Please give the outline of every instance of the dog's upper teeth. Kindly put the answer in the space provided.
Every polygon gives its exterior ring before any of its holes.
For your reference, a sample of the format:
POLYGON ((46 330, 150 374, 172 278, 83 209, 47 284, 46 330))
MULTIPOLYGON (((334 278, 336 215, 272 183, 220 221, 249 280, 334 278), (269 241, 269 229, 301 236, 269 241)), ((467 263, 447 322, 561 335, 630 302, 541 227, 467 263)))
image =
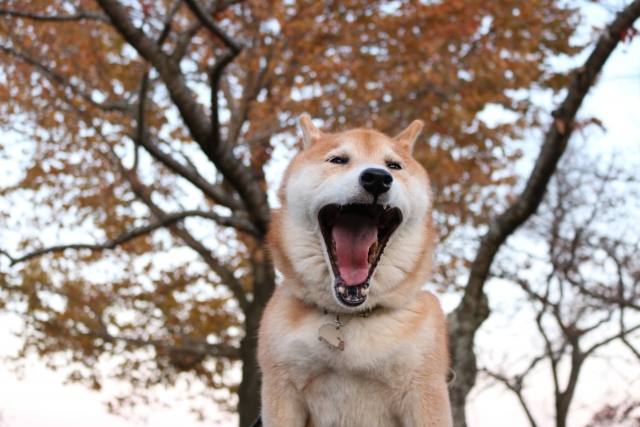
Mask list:
POLYGON ((369 249, 368 258, 368 262, 371 263, 375 260, 375 256, 378 245, 378 243, 377 241, 373 243, 369 249))

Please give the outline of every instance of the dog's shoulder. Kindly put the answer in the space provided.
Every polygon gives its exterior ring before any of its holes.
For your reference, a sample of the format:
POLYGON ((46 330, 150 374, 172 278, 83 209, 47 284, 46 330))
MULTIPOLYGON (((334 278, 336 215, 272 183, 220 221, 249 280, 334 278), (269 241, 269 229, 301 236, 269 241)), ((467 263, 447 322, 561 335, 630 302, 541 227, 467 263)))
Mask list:
POLYGON ((434 335, 434 342, 433 352, 440 360, 443 366, 449 367, 448 332, 447 323, 445 315, 441 307, 439 299, 433 293, 426 291, 422 291, 418 293, 417 301, 421 310, 425 315, 426 319, 425 326, 428 331, 434 335))
POLYGON ((265 309, 263 316, 263 322, 268 323, 286 323, 291 328, 295 328, 309 316, 319 310, 317 307, 306 304, 292 293, 290 289, 284 286, 277 286, 265 309))
POLYGON ((286 287, 282 286, 278 286, 269 301, 264 311, 259 332, 259 340, 261 344, 258 349, 258 357, 261 363, 278 359, 277 354, 280 353, 288 347, 287 341, 291 340, 292 333, 308 322, 310 317, 319 317, 318 309, 305 304, 299 299, 292 295, 286 287))
POLYGON ((441 307, 440 302, 436 295, 428 291, 420 291, 415 298, 421 312, 425 313, 428 317, 437 323, 437 327, 446 329, 446 321, 444 313, 441 307))

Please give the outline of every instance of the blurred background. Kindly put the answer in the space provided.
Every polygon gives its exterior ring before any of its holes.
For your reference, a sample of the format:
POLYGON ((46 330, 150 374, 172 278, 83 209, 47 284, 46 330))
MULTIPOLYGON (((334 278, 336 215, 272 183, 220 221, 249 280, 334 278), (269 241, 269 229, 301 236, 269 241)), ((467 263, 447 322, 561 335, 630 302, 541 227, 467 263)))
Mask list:
POLYGON ((0 0, 0 389, 0 427, 249 425, 259 413, 260 378, 255 359, 256 332, 262 309, 279 280, 264 251, 264 240, 281 174, 300 147, 296 117, 309 112, 317 126, 329 132, 370 126, 393 136, 416 118, 426 122, 414 154, 431 175, 438 240, 433 279, 423 287, 437 294, 449 316, 456 379, 451 389, 456 426, 640 426, 640 180, 640 65, 640 1, 473 0, 425 1, 81 0, 0 0), (521 214, 518 229, 503 231, 488 262, 485 235, 512 211, 521 214), (540 155, 558 146, 554 160, 540 155))

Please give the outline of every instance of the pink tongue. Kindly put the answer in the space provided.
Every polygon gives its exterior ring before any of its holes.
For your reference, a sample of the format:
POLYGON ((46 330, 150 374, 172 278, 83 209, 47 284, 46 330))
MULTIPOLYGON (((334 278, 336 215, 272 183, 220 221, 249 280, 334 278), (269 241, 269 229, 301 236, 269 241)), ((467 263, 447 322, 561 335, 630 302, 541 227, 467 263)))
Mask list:
POLYGON ((366 280, 369 271, 368 258, 368 253, 370 246, 377 240, 377 227, 375 222, 370 218, 361 215, 351 214, 342 214, 332 229, 333 237, 336 243, 337 261, 340 274, 346 285, 351 286, 362 284, 366 280))

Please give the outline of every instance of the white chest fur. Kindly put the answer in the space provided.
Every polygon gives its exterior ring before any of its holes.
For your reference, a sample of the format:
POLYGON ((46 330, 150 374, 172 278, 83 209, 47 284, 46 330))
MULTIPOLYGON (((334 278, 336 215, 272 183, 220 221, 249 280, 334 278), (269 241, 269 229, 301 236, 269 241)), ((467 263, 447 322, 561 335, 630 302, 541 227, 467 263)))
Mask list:
POLYGON ((300 324, 281 333, 272 344, 277 346, 276 356, 278 365, 286 366, 288 379, 300 394, 306 404, 313 427, 345 427, 371 426, 390 427, 399 425, 399 414, 402 410, 403 402, 417 370, 421 369, 428 354, 435 344, 435 336, 428 314, 417 311, 418 307, 410 307, 405 310, 396 310, 392 312, 378 311, 366 318, 353 316, 348 324, 340 327, 340 337, 345 343, 342 351, 319 339, 319 330, 323 325, 335 323, 335 315, 324 315, 319 311, 308 316, 300 324))

